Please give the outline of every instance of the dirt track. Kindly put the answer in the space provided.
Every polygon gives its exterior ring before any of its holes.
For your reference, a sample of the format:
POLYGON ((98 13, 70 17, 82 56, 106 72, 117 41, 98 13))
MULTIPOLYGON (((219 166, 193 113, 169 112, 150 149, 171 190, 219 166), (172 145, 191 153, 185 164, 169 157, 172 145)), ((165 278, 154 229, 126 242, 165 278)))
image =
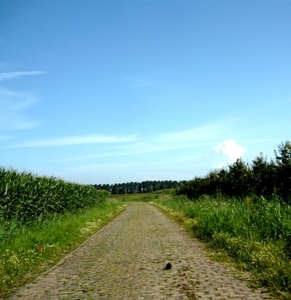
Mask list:
POLYGON ((32 283, 21 289, 12 299, 114 299, 153 299, 157 300, 162 299, 268 299, 268 295, 258 291, 251 291, 243 281, 234 278, 232 269, 209 259, 206 254, 203 244, 190 237, 176 224, 151 205, 144 203, 134 203, 114 220, 68 256, 56 266, 40 276, 32 283), (168 270, 163 270, 168 262, 173 266, 168 270))

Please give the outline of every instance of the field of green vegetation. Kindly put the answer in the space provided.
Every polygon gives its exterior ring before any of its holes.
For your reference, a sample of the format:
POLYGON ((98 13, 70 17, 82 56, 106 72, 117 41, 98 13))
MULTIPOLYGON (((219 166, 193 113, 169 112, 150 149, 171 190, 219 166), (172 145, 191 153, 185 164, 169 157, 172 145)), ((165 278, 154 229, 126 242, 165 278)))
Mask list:
MULTIPOLYGON (((240 159, 226 168, 211 172, 203 178, 197 177, 190 181, 182 183, 178 189, 163 190, 150 193, 134 193, 134 188, 131 194, 125 194, 131 189, 125 189, 124 194, 112 195, 107 191, 98 190, 92 186, 69 183, 53 177, 39 177, 29 173, 19 173, 13 170, 0 169, 0 297, 7 297, 17 288, 34 278, 37 274, 58 262, 65 254, 71 251, 120 213, 132 201, 147 201, 152 203, 186 227, 191 233, 217 251, 216 259, 222 260, 231 258, 239 267, 251 272, 256 279, 253 284, 266 287, 275 293, 278 298, 291 299, 291 142, 281 143, 275 153, 275 160, 268 161, 261 155, 253 160, 252 164, 245 163, 240 159)), ((155 182, 146 182, 150 185, 145 190, 153 191, 155 182)))
POLYGON ((49 218, 56 214, 61 214, 67 212, 73 212, 83 208, 93 206, 102 202, 109 196, 108 192, 99 192, 92 186, 71 183, 52 177, 40 177, 27 172, 20 173, 14 170, 7 170, 0 167, 0 218, 5 222, 9 222, 14 219, 26 224, 36 219, 49 218))
POLYGON ((267 200, 262 197, 247 197, 243 199, 220 197, 203 196, 195 200, 179 195, 173 191, 166 193, 160 193, 147 198, 146 200, 150 201, 167 214, 185 227, 198 238, 217 251, 215 259, 222 260, 227 260, 231 259, 238 267, 251 272, 256 280, 252 283, 256 286, 261 286, 266 287, 276 294, 278 298, 287 299, 291 299, 291 206, 277 198, 267 200))
POLYGON ((15 289, 32 280, 41 272, 57 263, 65 255, 70 252, 95 233, 124 210, 127 204, 110 197, 109 193, 105 191, 98 191, 90 186, 81 186, 53 178, 37 177, 29 173, 18 173, 13 170, 0 169, 0 298, 5 298, 12 294, 15 289))

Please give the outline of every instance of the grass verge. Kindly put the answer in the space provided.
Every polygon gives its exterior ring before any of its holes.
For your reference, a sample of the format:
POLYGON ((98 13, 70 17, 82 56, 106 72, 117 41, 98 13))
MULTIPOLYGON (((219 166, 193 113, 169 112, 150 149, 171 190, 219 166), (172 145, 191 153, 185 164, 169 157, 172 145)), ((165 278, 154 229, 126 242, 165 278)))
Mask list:
POLYGON ((91 208, 84 209, 74 213, 66 213, 62 215, 56 215, 52 218, 48 220, 43 220, 39 219, 29 225, 22 225, 14 220, 10 222, 9 226, 0 223, 0 235, 2 234, 0 245, 0 298, 6 298, 10 296, 20 287, 36 278, 40 273, 54 265, 66 255, 99 230, 125 209, 128 204, 115 198, 110 198, 105 202, 101 203, 91 208))
POLYGON ((200 239, 207 242, 210 247, 220 251, 221 255, 219 258, 228 256, 240 267, 252 273, 254 277, 253 286, 266 287, 275 294, 277 298, 286 299, 291 299, 291 207, 275 199, 267 201, 263 198, 248 197, 240 200, 234 199, 221 199, 205 196, 197 200, 192 201, 185 197, 167 194, 165 195, 161 194, 157 197, 152 195, 152 202, 168 215, 175 219, 200 239))

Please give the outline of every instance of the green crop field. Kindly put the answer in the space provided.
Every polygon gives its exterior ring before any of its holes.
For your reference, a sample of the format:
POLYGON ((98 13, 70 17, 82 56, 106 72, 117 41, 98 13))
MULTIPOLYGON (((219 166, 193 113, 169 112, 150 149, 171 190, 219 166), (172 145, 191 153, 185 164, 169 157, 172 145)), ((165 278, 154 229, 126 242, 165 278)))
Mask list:
POLYGON ((0 297, 7 297, 22 285, 31 280, 41 272, 58 262, 63 256, 74 249, 125 209, 126 205, 118 200, 112 199, 107 191, 98 191, 94 187, 65 182, 55 178, 39 177, 29 173, 19 173, 13 170, 0 169, 0 297))
POLYGON ((19 173, 14 170, 6 170, 2 168, 0 170, 0 218, 5 221, 9 221, 15 218, 23 223, 27 223, 37 218, 41 218, 69 211, 75 211, 79 209, 92 206, 105 200, 109 194, 105 192, 99 192, 92 186, 81 185, 73 183, 69 183, 53 177, 39 177, 27 172, 19 173))
POLYGON ((189 197, 182 194, 183 190, 188 192, 185 186, 177 190, 171 189, 148 193, 125 195, 111 195, 106 191, 99 191, 94 187, 70 183, 51 177, 39 177, 29 173, 19 173, 13 170, 0 169, 0 298, 10 296, 16 288, 31 280, 38 274, 61 259, 64 255, 74 249, 108 222, 117 216, 132 201, 146 201, 151 203, 179 222, 198 238, 217 251, 215 259, 224 260, 232 260, 238 267, 250 272, 254 275, 253 285, 266 287, 276 294, 276 298, 291 299, 291 207, 286 197, 281 198, 277 193, 273 193, 267 198, 258 195, 228 196, 221 193, 215 193, 211 196, 206 194, 196 197, 189 197))

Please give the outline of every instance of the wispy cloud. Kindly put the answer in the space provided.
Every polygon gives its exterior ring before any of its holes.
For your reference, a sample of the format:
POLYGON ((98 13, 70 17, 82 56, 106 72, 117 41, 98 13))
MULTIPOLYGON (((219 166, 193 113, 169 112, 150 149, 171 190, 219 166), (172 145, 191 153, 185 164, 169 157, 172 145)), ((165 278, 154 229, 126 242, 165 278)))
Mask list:
POLYGON ((229 122, 225 121, 210 124, 183 131, 167 133, 157 134, 145 137, 139 136, 139 139, 131 141, 130 143, 102 152, 75 157, 67 158, 60 161, 74 161, 91 159, 105 157, 113 157, 135 155, 171 151, 182 149, 203 147, 207 146, 212 147, 223 138, 228 129, 229 122))
POLYGON ((282 140, 280 139, 261 139, 257 138, 255 139, 246 139, 242 140, 245 141, 243 142, 247 144, 251 144, 255 143, 254 144, 262 143, 266 143, 275 142, 273 143, 279 142, 282 140))
MULTIPOLYGON (((6 68, 7 66, 7 64, 3 62, 0 62, 0 68, 6 68)), ((1 44, 1 40, 0 38, 0 42, 1 44)))
POLYGON ((106 135, 92 134, 94 135, 76 136, 71 136, 55 138, 45 139, 34 140, 28 141, 11 146, 8 148, 25 148, 46 147, 66 146, 71 145, 89 144, 112 143, 120 143, 131 142, 136 139, 136 135, 106 135))
POLYGON ((152 142, 146 141, 137 142, 129 143, 120 147, 101 153, 96 154, 79 156, 58 160, 59 162, 87 160, 97 158, 114 157, 127 156, 144 154, 162 152, 167 151, 171 151, 188 148, 196 147, 212 146, 214 142, 202 143, 194 143, 186 145, 168 145, 164 144, 164 145, 155 144, 152 142))
POLYGON ((36 104, 37 100, 36 96, 31 92, 25 92, 19 91, 17 92, 5 89, 0 88, 0 108, 1 106, 0 115, 0 129, 27 129, 35 127, 40 122, 27 120, 24 114, 24 110, 36 104))
POLYGON ((156 137, 162 142, 188 143, 196 141, 212 141, 219 140, 220 137, 222 137, 227 129, 227 125, 229 124, 229 121, 225 120, 227 121, 222 121, 209 124, 202 126, 197 127, 187 130, 183 131, 175 132, 160 134, 156 137))
MULTIPOLYGON (((0 129, 28 129, 36 127, 40 122, 28 120, 25 116, 23 111, 29 107, 36 104, 37 101, 35 96, 32 92, 16 91, 9 90, 0 88, 0 108, 1 106, 0 115, 0 129)), ((28 76, 46 74, 46 72, 42 71, 31 71, 27 72, 0 72, 0 81, 8 79, 13 79, 21 77, 28 76)))
POLYGON ((12 72, 0 73, 0 81, 7 79, 12 79, 21 77, 25 76, 40 75, 45 74, 48 72, 40 71, 30 71, 26 72, 12 72))
POLYGON ((11 140, 11 139, 15 139, 17 137, 9 136, 0 136, 0 141, 11 140))
POLYGON ((152 85, 153 84, 151 80, 147 79, 137 78, 127 78, 125 79, 133 85, 133 86, 138 87, 147 87, 152 85))

